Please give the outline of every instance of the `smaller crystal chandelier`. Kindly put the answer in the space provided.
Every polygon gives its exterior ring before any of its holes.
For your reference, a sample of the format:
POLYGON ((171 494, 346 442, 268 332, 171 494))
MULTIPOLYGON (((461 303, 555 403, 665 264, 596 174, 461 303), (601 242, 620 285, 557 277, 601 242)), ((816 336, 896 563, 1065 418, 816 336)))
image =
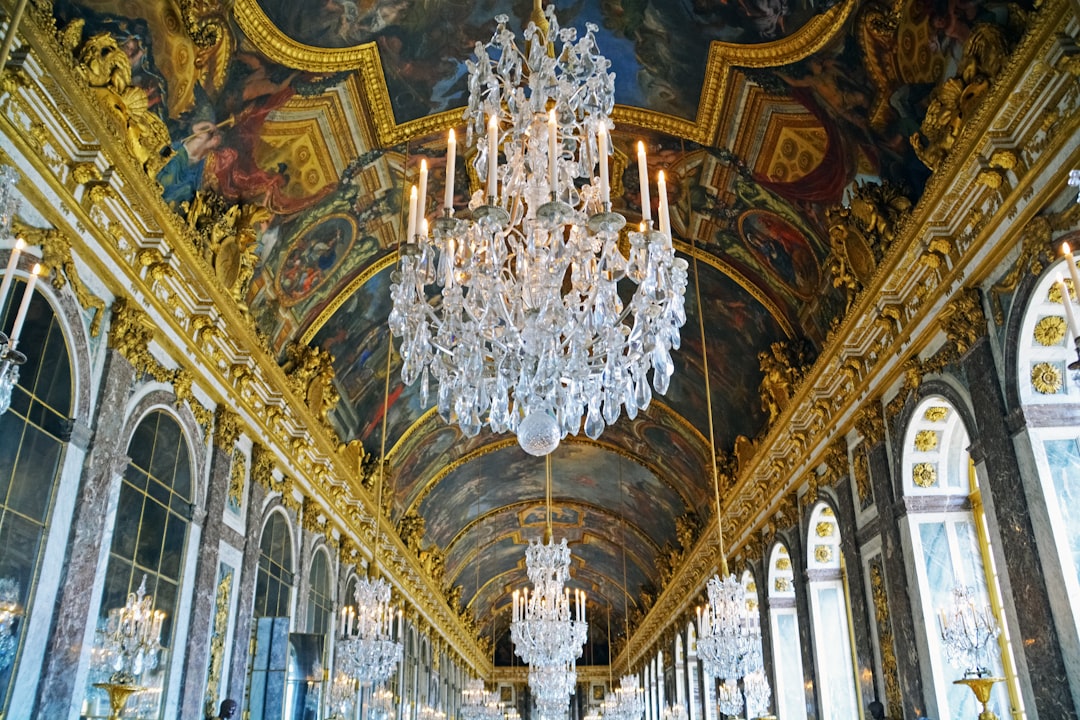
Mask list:
POLYGON ((620 686, 615 690, 616 714, 618 720, 640 720, 644 712, 644 690, 639 685, 637 675, 630 674, 620 677, 620 686))
POLYGON ((744 587, 733 574, 727 574, 722 580, 716 575, 707 582, 709 604, 697 610, 699 634, 697 645, 699 658, 703 660, 705 673, 715 678, 737 680, 752 672, 761 668, 761 657, 759 649, 761 641, 760 627, 757 615, 749 611, 744 587))
POLYGON ((768 712, 771 695, 771 689, 762 667, 744 676, 743 684, 748 717, 759 717, 768 712))
POLYGON ((744 699, 736 681, 731 679, 726 679, 718 686, 716 694, 717 700, 717 706, 721 717, 736 716, 741 712, 744 706, 744 699))
POLYGON ((331 712, 331 720, 345 720, 349 715, 349 711, 355 701, 359 687, 357 681, 340 670, 336 675, 329 689, 328 696, 328 701, 331 712))
POLYGON ((486 716, 486 709, 487 691, 482 680, 478 678, 473 678, 468 681, 465 688, 462 692, 460 714, 464 720, 483 720, 486 716))
POLYGON ((370 720, 394 720, 395 715, 394 700, 394 696, 392 692, 384 686, 378 686, 371 695, 371 701, 368 713, 370 720))
POLYGON ((687 711, 682 703, 668 704, 662 712, 661 720, 687 720, 687 711))
POLYGON ((940 611, 939 620, 942 639, 948 661, 955 667, 963 670, 965 677, 986 677, 991 674, 992 648, 996 647, 995 641, 1000 633, 1000 628, 989 605, 977 604, 971 588, 957 586, 953 589, 951 606, 940 611))
POLYGON ((391 589, 386 580, 363 578, 357 583, 355 594, 355 605, 343 608, 342 636, 338 646, 339 671, 352 678, 365 687, 381 683, 390 677, 403 655, 403 644, 395 638, 395 632, 400 635, 401 614, 391 606, 391 589))
POLYGON ((144 575, 138 590, 128 595, 126 606, 109 610, 103 637, 103 647, 106 666, 114 671, 112 682, 129 684, 144 673, 152 671, 157 667, 161 650, 160 639, 165 613, 153 610, 153 597, 146 594, 146 575, 144 575))
POLYGON ((507 706, 503 714, 504 720, 520 720, 520 716, 516 708, 512 706, 507 706))
POLYGON ((402 380, 410 385, 419 380, 422 405, 426 405, 432 375, 438 384, 437 410, 445 422, 455 422, 469 438, 487 424, 494 433, 515 432, 523 449, 536 456, 551 453, 563 437, 583 430, 593 440, 624 411, 632 419, 649 405, 653 390, 665 394, 673 368, 670 351, 678 347, 685 318, 686 261, 674 255, 664 178, 659 179, 659 231, 653 229, 645 148, 639 144, 643 224, 628 234, 628 253, 620 248, 620 232, 627 220, 611 210, 608 170, 610 115, 614 105, 614 80, 609 61, 599 54, 592 24, 579 39, 575 28, 560 29, 552 5, 544 12, 536 0, 522 53, 502 14, 491 42, 475 45, 476 61, 467 61, 470 93, 465 118, 469 142, 476 141, 475 170, 487 187, 476 192, 465 218, 454 217, 455 134, 449 131, 443 217, 436 219, 429 234, 426 217, 427 167, 421 163, 419 193, 413 187, 405 242, 391 292, 390 330, 402 339, 402 380))
POLYGON ((0 672, 11 666, 14 660, 17 645, 14 630, 17 623, 23 612, 19 603, 20 591, 20 585, 18 581, 12 578, 1 578, 0 583, 0 672))

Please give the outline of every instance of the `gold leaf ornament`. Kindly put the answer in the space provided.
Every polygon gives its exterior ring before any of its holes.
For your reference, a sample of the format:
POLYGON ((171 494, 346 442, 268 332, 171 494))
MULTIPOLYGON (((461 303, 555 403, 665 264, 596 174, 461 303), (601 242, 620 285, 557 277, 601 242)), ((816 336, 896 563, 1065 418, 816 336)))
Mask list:
POLYGON ((1046 362, 1041 362, 1034 365, 1031 372, 1031 382, 1036 391, 1045 395, 1057 394, 1062 388, 1062 372, 1056 365, 1046 362))
POLYGON ((928 488, 937 485, 937 474, 936 467, 931 463, 918 463, 912 468, 913 480, 918 487, 928 488))
POLYGON ((1050 315, 1042 318, 1036 323, 1034 330, 1034 339, 1041 345, 1047 347, 1060 345, 1066 336, 1066 323, 1063 317, 1056 315, 1050 315))

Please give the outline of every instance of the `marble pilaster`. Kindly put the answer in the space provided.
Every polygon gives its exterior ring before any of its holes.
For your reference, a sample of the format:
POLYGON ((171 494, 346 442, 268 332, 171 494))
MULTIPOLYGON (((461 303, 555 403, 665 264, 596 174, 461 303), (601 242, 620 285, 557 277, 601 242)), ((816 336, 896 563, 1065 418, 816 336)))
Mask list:
POLYGON ((792 566, 797 618, 798 622, 804 681, 807 720, 817 720, 819 716, 818 684, 816 676, 816 668, 813 650, 813 635, 809 603, 807 575, 806 544, 802 535, 800 523, 792 532, 787 545, 792 566))
POLYGON ((247 709, 244 705, 251 640, 251 632, 254 609, 253 603, 260 552, 261 535, 264 518, 262 511, 267 492, 259 482, 250 482, 249 487, 245 538, 239 584, 235 589, 237 596, 236 616, 230 664, 228 671, 228 697, 237 701, 240 705, 239 710, 241 714, 247 709))
POLYGON ((989 342, 983 337, 962 360, 967 377, 976 427, 972 451, 983 487, 982 497, 988 524, 995 538, 992 544, 998 564, 999 579, 1010 624, 1015 625, 1013 648, 1020 666, 1026 666, 1034 708, 1027 708, 1032 715, 1042 718, 1077 717, 1077 709, 1073 702, 1061 645, 1058 640, 1046 580, 1043 574, 1027 498, 1018 479, 1021 475, 1020 467, 1007 426, 1005 407, 989 342), (1022 607, 1024 612, 1016 612, 1015 607, 1022 607))
POLYGON ((874 659, 871 635, 871 611, 867 605, 867 595, 862 571, 862 557, 856 533, 856 507, 851 484, 845 477, 836 486, 836 506, 837 518, 841 532, 841 551, 845 560, 845 577, 850 605, 852 626, 850 630, 854 639, 857 665, 856 670, 864 710, 869 702, 875 699, 876 693, 873 675, 874 659))
POLYGON ((90 618, 93 593, 86 591, 94 585, 100 559, 103 533, 112 482, 127 466, 126 448, 123 433, 127 403, 135 378, 135 371, 130 362, 115 350, 108 349, 94 418, 91 424, 95 431, 84 466, 72 519, 65 560, 33 716, 37 718, 67 718, 72 707, 83 696, 76 686, 80 660, 90 618))
POLYGON ((897 673, 904 703, 901 718, 914 720, 926 714, 926 704, 922 679, 920 671, 913 611, 908 592, 904 545, 900 527, 903 505, 897 501, 894 483, 891 476, 889 460, 884 442, 878 442, 865 449, 872 489, 879 515, 879 524, 886 593, 890 610, 889 619, 895 646, 897 673))
POLYGON ((210 636, 214 613, 219 569, 219 550, 223 526, 222 518, 228 496, 233 448, 225 448, 215 445, 211 451, 208 486, 206 494, 205 519, 202 525, 186 652, 182 692, 180 702, 181 718, 194 720, 205 717, 204 699, 208 665, 210 636))

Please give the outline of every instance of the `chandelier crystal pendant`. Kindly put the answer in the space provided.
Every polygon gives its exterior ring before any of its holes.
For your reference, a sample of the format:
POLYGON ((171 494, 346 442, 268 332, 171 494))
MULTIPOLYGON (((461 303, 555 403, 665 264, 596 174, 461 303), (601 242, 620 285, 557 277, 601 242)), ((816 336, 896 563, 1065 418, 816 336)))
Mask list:
POLYGON ((939 621, 942 641, 948 661, 955 667, 963 670, 965 677, 990 677, 996 646, 996 639, 1000 633, 1000 627, 989 604, 979 604, 972 588, 958 585, 953 588, 951 605, 939 611, 939 621))
POLYGON ((644 696, 644 690, 639 685, 637 675, 625 675, 620 678, 620 686, 615 690, 616 713, 618 720, 640 720, 645 711, 644 696))
POLYGON ((544 665, 530 665, 528 673, 528 683, 533 695, 538 702, 563 703, 574 693, 577 679, 576 667, 573 662, 563 665, 548 666, 544 665))
POLYGON ((339 671, 353 678, 363 686, 377 685, 389 678, 402 658, 403 652, 402 643, 395 639, 395 628, 400 635, 401 615, 391 607, 391 588, 385 580, 364 578, 357 583, 355 594, 355 607, 347 607, 342 610, 342 635, 337 652, 339 671))
POLYGON ((468 62, 470 95, 465 117, 468 143, 475 141, 475 170, 487 185, 473 195, 468 219, 453 216, 456 138, 450 131, 443 216, 429 226, 425 218, 427 165, 421 167, 419 197, 411 196, 408 229, 391 292, 390 330, 401 338, 402 380, 410 385, 419 380, 422 404, 427 405, 432 377, 438 383, 436 408, 446 422, 456 422, 467 437, 475 436, 485 424, 495 433, 515 432, 522 447, 532 455, 548 455, 564 436, 583 430, 593 440, 625 410, 630 419, 649 406, 653 391, 664 395, 674 368, 669 351, 679 347, 688 265, 673 252, 666 190, 660 180, 660 231, 652 229, 644 146, 640 150, 644 223, 628 235, 628 249, 618 246, 625 218, 611 211, 608 160, 615 79, 608 60, 598 53, 592 24, 580 39, 573 28, 560 29, 552 5, 542 14, 537 1, 523 54, 501 14, 492 40, 475 46, 476 59, 468 62))

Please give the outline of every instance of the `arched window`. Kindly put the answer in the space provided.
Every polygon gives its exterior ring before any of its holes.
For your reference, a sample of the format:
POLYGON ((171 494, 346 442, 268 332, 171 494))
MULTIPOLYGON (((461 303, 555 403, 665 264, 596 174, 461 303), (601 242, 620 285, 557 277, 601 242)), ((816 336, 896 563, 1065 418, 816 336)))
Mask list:
POLYGON ((326 552, 320 549, 314 554, 309 577, 310 587, 307 611, 307 629, 309 633, 322 634, 328 634, 330 627, 330 621, 333 611, 333 604, 331 593, 330 563, 326 552))
POLYGON ((810 607, 814 633, 814 651, 823 717, 858 717, 859 711, 856 690, 849 613, 840 542, 840 529, 832 508, 824 503, 818 503, 811 514, 807 542, 810 607))
POLYGON ((941 639, 939 613, 952 605, 952 592, 959 585, 969 589, 978 603, 992 605, 1002 628, 999 657, 993 670, 995 675, 1009 677, 1009 683, 996 685, 990 707, 1000 716, 1009 716, 1011 693, 1019 710, 1020 699, 1008 641, 1008 628, 1001 623, 1000 598, 974 471, 967 450, 970 440, 958 411, 943 397, 932 396, 924 399, 916 408, 904 437, 902 474, 903 492, 907 498, 919 498, 919 503, 910 503, 906 523, 910 536, 918 596, 916 618, 923 631, 919 649, 926 659, 922 663, 925 685, 934 689, 928 713, 942 720, 957 720, 978 715, 979 707, 969 689, 952 683, 965 672, 949 665, 941 639), (1003 669, 1002 657, 1009 672, 1003 669))
MULTIPOLYGON (((21 369, 18 385, 13 390, 10 409, 0 417, 0 549, 0 613, 7 611, 17 613, 9 631, 0 637, 0 716, 7 716, 15 675, 26 638, 29 611, 38 579, 46 533, 62 468, 66 420, 72 413, 73 379, 68 351, 60 324, 43 295, 35 294, 30 304, 19 347, 28 359, 21 369)), ((9 328, 14 318, 16 304, 11 298, 22 298, 22 289, 16 280, 0 327, 9 328)))
POLYGON ((770 553, 768 594, 769 602, 769 618, 772 642, 774 675, 773 686, 779 716, 785 720, 807 720, 799 625, 794 587, 794 576, 791 559, 785 544, 777 543, 770 553))
MULTIPOLYGON (((161 636, 162 653, 156 670, 139 678, 140 686, 160 688, 161 693, 141 693, 134 704, 139 717, 157 717, 168 682, 167 674, 169 651, 173 646, 186 544, 194 498, 191 463, 187 441, 178 422, 167 412, 156 410, 146 415, 138 424, 129 443, 127 452, 130 459, 121 484, 102 598, 99 608, 99 628, 104 629, 110 610, 124 607, 129 594, 137 591, 145 583, 145 593, 153 598, 153 608, 166 614, 161 636)), ((91 682, 98 682, 112 671, 107 668, 92 668, 91 682)), ((100 700, 105 693, 96 689, 90 690, 100 700)))
POLYGON ((675 695, 672 702, 682 705, 685 709, 687 703, 685 661, 682 636, 680 634, 675 637, 674 657, 675 677, 675 695))
POLYGON ((293 583, 292 556, 292 538, 287 521, 281 512, 273 512, 264 527, 260 544, 260 553, 256 584, 254 617, 289 617, 291 613, 291 602, 293 583))
MULTIPOLYGON (((1041 537, 1038 547, 1050 584, 1064 586, 1064 592, 1051 593, 1055 621, 1065 647, 1080 648, 1080 429, 1074 420, 1076 407, 1080 402, 1080 384, 1068 365, 1077 360, 1077 354, 1065 321, 1061 292, 1054 280, 1058 275, 1068 276, 1062 260, 1048 269, 1036 286, 1025 310, 1016 344, 1018 348, 1017 368, 1019 396, 1029 423, 1026 433, 1037 468, 1041 502, 1032 502, 1033 520, 1043 526, 1049 525, 1053 541, 1044 543, 1041 537), (1071 413, 1058 410, 1062 406, 1071 406, 1071 413), (1043 418, 1037 425, 1029 420, 1036 417, 1043 418)), ((1076 248, 1080 235, 1073 233, 1065 238, 1076 248)))
POLYGON ((701 720, 702 716, 703 702, 702 694, 701 669, 697 654, 696 629, 694 622, 690 622, 686 629, 687 641, 686 664, 689 689, 689 696, 687 706, 688 720, 701 720))

